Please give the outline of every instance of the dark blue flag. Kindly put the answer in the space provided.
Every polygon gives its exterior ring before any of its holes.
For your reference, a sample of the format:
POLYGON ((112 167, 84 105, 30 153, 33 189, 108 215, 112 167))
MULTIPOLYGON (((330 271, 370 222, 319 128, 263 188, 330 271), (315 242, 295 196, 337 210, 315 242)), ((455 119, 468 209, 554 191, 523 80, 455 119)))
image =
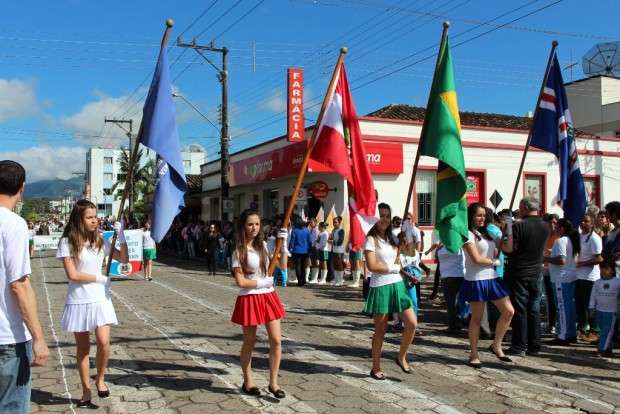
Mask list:
POLYGON ((162 48, 159 57, 154 75, 143 111, 141 143, 157 153, 157 181, 155 191, 151 218, 152 236, 156 242, 160 242, 166 234, 176 216, 184 206, 184 195, 187 190, 186 180, 181 155, 179 139, 175 117, 175 111, 172 96, 172 86, 170 81, 168 60, 166 48, 162 48))
POLYGON ((582 174, 580 170, 575 138, 575 131, 569 108, 557 55, 554 54, 546 83, 544 87, 534 125, 531 146, 553 153, 559 161, 560 183, 558 194, 558 199, 564 211, 564 216, 572 222, 574 226, 579 226, 584 216, 587 205, 586 193, 582 174))

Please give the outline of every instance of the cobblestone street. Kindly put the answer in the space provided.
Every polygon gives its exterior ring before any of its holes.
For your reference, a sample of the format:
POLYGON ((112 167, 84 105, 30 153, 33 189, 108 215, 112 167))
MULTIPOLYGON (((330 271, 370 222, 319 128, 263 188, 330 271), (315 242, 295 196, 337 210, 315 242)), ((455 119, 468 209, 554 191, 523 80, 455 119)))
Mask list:
MULTIPOLYGON (((456 414, 461 413, 511 413, 544 412, 560 414, 577 412, 600 413, 620 412, 620 365, 617 359, 595 358, 595 347, 589 346, 544 348, 539 357, 515 358, 514 364, 502 365, 487 351, 481 351, 484 367, 478 371, 466 365, 468 344, 465 336, 447 336, 442 321, 445 316, 441 303, 423 299, 420 320, 424 336, 415 339, 411 358, 414 375, 405 375, 394 362, 400 335, 387 334, 382 368, 390 380, 378 382, 369 377, 370 361, 371 320, 359 313, 362 306, 361 290, 320 286, 277 288, 288 312, 283 322, 283 354, 281 384, 288 397, 279 401, 266 394, 268 369, 266 332, 261 328, 253 362, 256 382, 263 392, 262 399, 239 394, 242 378, 238 355, 241 343, 241 329, 229 321, 237 290, 231 278, 223 275, 208 276, 198 264, 182 261, 166 260, 155 265, 152 282, 133 280, 113 282, 113 300, 120 324, 112 329, 112 351, 108 376, 112 398, 105 400, 93 399, 103 413, 174 413, 245 412, 356 413, 427 412, 456 414)), ((59 329, 67 286, 64 271, 50 250, 32 260, 33 270, 32 280, 37 292, 39 311, 50 349, 50 360, 47 367, 34 369, 32 412, 78 412, 73 403, 81 397, 73 337, 59 329)), ((486 349, 490 341, 481 341, 480 350, 486 349)))

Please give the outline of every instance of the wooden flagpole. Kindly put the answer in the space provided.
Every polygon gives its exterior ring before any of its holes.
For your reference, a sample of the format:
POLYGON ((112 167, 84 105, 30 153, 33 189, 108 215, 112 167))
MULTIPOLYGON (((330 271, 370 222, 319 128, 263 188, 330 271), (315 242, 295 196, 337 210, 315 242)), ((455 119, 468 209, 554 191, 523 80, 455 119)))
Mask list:
POLYGON ((512 211, 522 173, 525 161, 533 135, 533 131, 539 112, 539 108, 545 86, 547 82, 552 61, 554 55, 559 42, 555 40, 552 43, 552 47, 549 56, 545 74, 543 78, 538 97, 532 121, 526 142, 520 165, 516 179, 510 203, 509 208, 512 211))
POLYGON ((425 114, 425 120, 423 123, 414 163, 412 175, 408 191, 404 212, 402 218, 403 222, 405 220, 408 212, 413 192, 421 152, 420 150, 422 146, 427 127, 426 117, 429 115, 429 108, 433 94, 433 88, 436 82, 438 66, 445 47, 446 40, 450 23, 446 20, 443 24, 443 28, 442 33, 439 52, 437 56, 433 77, 425 114))
MULTIPOLYGON (((343 62, 344 57, 347 52, 347 48, 342 47, 336 64, 325 96, 307 148, 299 174, 297 177, 293 193, 286 212, 282 226, 284 228, 288 228, 293 211, 296 199, 304 179, 311 153, 315 145, 318 134, 329 100, 333 93, 335 86, 335 82, 343 62)), ((278 238, 276 244, 275 250, 268 269, 268 274, 272 275, 274 271, 282 245, 282 239, 278 238)))
MULTIPOLYGON (((132 182, 135 165, 141 137, 143 132, 143 125, 141 121, 137 137, 131 150, 127 175, 119 208, 117 218, 120 222, 123 213, 130 186, 126 183, 132 182)), ((161 51, 166 47, 169 38, 170 32, 174 24, 173 19, 166 19, 166 28, 161 43, 161 51)), ((112 239, 112 248, 106 266, 106 276, 109 276, 112 260, 112 258, 118 235, 115 230, 112 239)))

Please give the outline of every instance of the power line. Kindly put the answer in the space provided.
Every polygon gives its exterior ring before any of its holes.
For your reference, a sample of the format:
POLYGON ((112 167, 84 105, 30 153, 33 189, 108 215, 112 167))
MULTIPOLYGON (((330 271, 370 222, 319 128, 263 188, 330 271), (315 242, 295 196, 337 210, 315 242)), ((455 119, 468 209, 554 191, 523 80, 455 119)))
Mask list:
POLYGON ((224 30, 212 39, 216 40, 226 33, 234 27, 246 17, 259 7, 259 6, 263 4, 265 0, 259 0, 254 6, 236 20, 224 30))
MULTIPOLYGON (((456 44, 451 47, 453 49, 477 39, 498 30, 504 26, 521 20, 564 1, 565 0, 557 0, 553 2, 513 19, 508 22, 488 30, 456 44)), ((355 90, 360 89, 378 81, 386 78, 413 66, 435 57, 437 53, 433 53, 412 63, 406 65, 351 88, 351 90, 355 90)), ((270 121, 274 116, 270 117, 258 122, 269 121, 269 122, 260 126, 245 132, 237 136, 232 136, 233 140, 250 135, 252 133, 271 125, 284 119, 283 117, 270 121)), ((534 0, 512 10, 489 20, 491 22, 530 5, 537 1, 534 0)), ((432 48, 437 48, 437 44, 435 44, 396 61, 399 62, 410 58, 432 48)), ((469 29, 452 37, 457 37, 476 29, 469 29)), ((320 101, 305 108, 310 109, 319 105, 320 101)), ((391 66, 390 64, 384 68, 391 66)), ((317 100, 322 98, 321 96, 317 100)), ((279 114, 274 115, 278 116, 279 114)))

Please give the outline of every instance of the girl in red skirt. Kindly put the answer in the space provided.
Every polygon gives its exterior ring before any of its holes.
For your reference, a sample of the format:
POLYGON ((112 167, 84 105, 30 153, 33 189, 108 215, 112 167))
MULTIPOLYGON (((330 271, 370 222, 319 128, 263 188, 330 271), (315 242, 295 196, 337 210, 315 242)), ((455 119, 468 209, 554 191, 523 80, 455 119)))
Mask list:
MULTIPOLYGON (((232 257, 232 270, 237 284, 241 289, 237 298, 231 321, 243 326, 243 344, 241 350, 240 360, 244 378, 242 391, 248 395, 260 396, 260 391, 254 384, 252 377, 251 365, 252 353, 256 340, 257 325, 265 325, 268 335, 270 344, 269 361, 270 370, 269 391, 278 399, 284 398, 286 394, 278 385, 278 375, 281 356, 281 332, 280 319, 285 315, 285 311, 273 286, 273 277, 268 275, 269 255, 262 231, 261 220, 259 213, 253 210, 244 210, 240 216, 235 248, 232 257)), ((278 238, 284 239, 282 244, 286 244, 286 230, 281 230, 278 234, 278 238)), ((282 261, 284 255, 281 255, 281 266, 287 266, 282 261)))

